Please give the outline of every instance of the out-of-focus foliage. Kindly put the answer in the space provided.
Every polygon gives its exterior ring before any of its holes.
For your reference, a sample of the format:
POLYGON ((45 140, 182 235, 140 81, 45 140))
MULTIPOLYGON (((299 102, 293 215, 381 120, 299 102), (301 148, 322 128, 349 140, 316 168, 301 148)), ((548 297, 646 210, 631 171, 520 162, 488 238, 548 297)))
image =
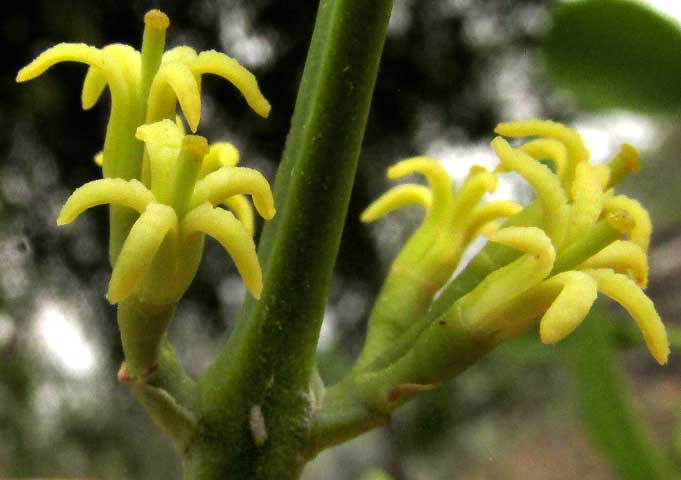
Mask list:
POLYGON ((613 345, 613 326, 602 308, 593 312, 587 319, 568 349, 568 361, 574 365, 576 383, 578 411, 584 419, 588 434, 594 439, 594 445, 608 457, 622 479, 636 480, 669 478, 672 473, 672 466, 665 454, 656 449, 642 427, 640 419, 631 406, 630 392, 623 379, 613 345))
POLYGON ((646 6, 633 0, 580 0, 562 4, 553 11, 552 25, 544 41, 544 50, 549 73, 558 84, 569 89, 586 105, 593 108, 624 108, 648 112, 675 111, 681 109, 681 89, 678 82, 681 75, 681 30, 677 24, 646 6))

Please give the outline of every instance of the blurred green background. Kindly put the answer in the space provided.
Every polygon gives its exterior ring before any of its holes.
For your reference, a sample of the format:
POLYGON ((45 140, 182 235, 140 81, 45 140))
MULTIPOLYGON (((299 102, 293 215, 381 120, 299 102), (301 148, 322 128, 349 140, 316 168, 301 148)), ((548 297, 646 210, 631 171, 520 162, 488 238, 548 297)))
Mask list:
MULTIPOLYGON (((91 157, 100 150, 109 106, 105 102, 88 112, 81 112, 79 96, 85 67, 66 64, 24 86, 13 83, 17 70, 44 49, 62 41, 102 45, 118 42, 140 47, 143 13, 160 6, 172 18, 167 44, 225 51, 253 71, 274 109, 266 122, 250 112, 235 90, 216 79, 206 79, 200 133, 211 141, 228 140, 240 147, 243 165, 259 168, 272 179, 283 145, 314 20, 316 1, 232 0, 102 2, 41 0, 4 6, 0 26, 4 55, 0 87, 0 477, 85 477, 103 479, 179 479, 181 466, 170 446, 114 376, 122 358, 113 310, 103 297, 110 272, 106 258, 106 215, 103 209, 89 214, 67 228, 57 229, 55 220, 61 204, 75 187, 100 175, 91 157)), ((456 178, 461 178, 472 164, 495 165, 488 144, 497 121, 541 116, 567 122, 581 132, 596 161, 606 160, 624 141, 640 147, 645 164, 640 174, 624 182, 622 190, 649 206, 654 225, 649 293, 667 324, 676 330, 681 303, 676 280, 681 269, 681 123, 681 4, 671 0, 639 3, 616 0, 597 0, 563 3, 540 0, 396 0, 358 174, 319 347, 321 374, 331 384, 346 371, 363 341, 366 316, 392 258, 420 218, 417 210, 398 213, 367 227, 358 222, 359 212, 386 187, 384 168, 400 158, 422 153, 441 159, 456 178)), ((676 426, 681 399, 678 359, 681 338, 674 329, 671 364, 660 369, 648 355, 631 321, 605 302, 569 340, 557 346, 542 346, 535 333, 503 346, 459 378, 399 411, 390 428, 380 429, 323 454, 308 467, 305 479, 355 479, 375 466, 389 472, 394 479, 565 479, 666 478, 681 465, 681 433, 676 426)), ((200 272, 181 305, 170 334, 188 371, 196 376, 215 356, 238 311, 245 290, 227 256, 210 244, 200 272)), ((526 186, 506 181, 498 195, 528 199, 526 186)))

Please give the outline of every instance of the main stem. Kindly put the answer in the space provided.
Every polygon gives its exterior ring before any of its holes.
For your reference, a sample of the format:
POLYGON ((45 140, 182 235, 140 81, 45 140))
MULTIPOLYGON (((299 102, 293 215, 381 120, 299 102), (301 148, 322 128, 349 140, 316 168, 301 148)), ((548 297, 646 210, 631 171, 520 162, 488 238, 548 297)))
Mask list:
POLYGON ((213 366, 198 380, 201 395, 199 433, 185 455, 185 478, 208 480, 229 478, 286 480, 298 478, 306 462, 310 432, 309 384, 331 276, 340 241, 392 5, 392 0, 322 0, 295 110, 292 126, 275 187, 275 198, 278 214, 275 222, 264 232, 260 247, 265 284, 260 302, 248 300, 234 333, 213 366))

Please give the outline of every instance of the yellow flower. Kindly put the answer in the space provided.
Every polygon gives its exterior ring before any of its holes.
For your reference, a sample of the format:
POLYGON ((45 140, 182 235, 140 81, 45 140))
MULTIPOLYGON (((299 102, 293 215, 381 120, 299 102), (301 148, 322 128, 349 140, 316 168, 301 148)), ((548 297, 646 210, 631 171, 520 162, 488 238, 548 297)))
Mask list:
POLYGON ((166 15, 157 10, 152 10, 145 15, 145 32, 142 53, 127 45, 113 44, 100 49, 83 44, 61 43, 43 52, 32 62, 20 70, 16 78, 17 82, 24 82, 36 78, 56 64, 69 61, 83 63, 89 66, 82 89, 82 107, 88 110, 95 105, 106 87, 111 91, 111 114, 103 155, 103 171, 105 177, 137 178, 142 164, 136 159, 126 158, 128 144, 134 141, 134 133, 138 125, 154 123, 164 119, 174 120, 177 102, 181 107, 192 133, 197 131, 201 114, 201 84, 203 75, 210 74, 219 76, 235 85, 255 112, 264 117, 269 115, 270 105, 260 91, 255 77, 235 60, 222 53, 207 51, 198 54, 190 47, 180 46, 163 53, 165 42, 165 31, 170 24, 166 15))
MULTIPOLYGON (((150 187, 137 180, 105 179, 92 181, 78 188, 67 201, 58 218, 58 225, 69 224, 86 209, 103 204, 112 204, 132 209, 140 214, 130 231, 114 266, 107 296, 112 303, 119 303, 134 295, 138 301, 151 305, 163 305, 177 302, 189 286, 196 272, 201 256, 205 234, 214 237, 232 257, 251 294, 258 298, 262 288, 262 277, 252 237, 252 217, 245 226, 229 212, 214 206, 229 202, 246 194, 252 195, 257 211, 268 220, 276 214, 268 181, 256 170, 229 165, 236 162, 229 144, 219 144, 209 148, 205 138, 194 135, 183 135, 180 128, 170 120, 163 121, 140 127, 137 132, 138 139, 144 141, 150 162, 150 187)), ((243 216, 250 212, 237 203, 235 210, 243 216)))
POLYGON ((425 157, 416 157, 400 161, 388 169, 388 178, 398 179, 414 173, 425 176, 429 187, 407 183, 394 187, 369 205, 360 217, 363 222, 371 222, 399 208, 409 205, 416 205, 426 209, 425 218, 393 263, 369 322, 366 343, 357 365, 368 365, 384 347, 397 339, 402 331, 410 326, 425 313, 435 295, 450 279, 460 261, 462 254, 471 241, 482 232, 495 230, 497 219, 517 213, 522 207, 511 201, 490 202, 483 205, 478 205, 485 193, 495 191, 498 183, 496 175, 481 167, 473 167, 459 190, 455 192, 450 178, 445 169, 435 160, 425 157))
POLYGON ((470 293, 457 302, 463 322, 476 334, 496 336, 498 340, 511 337, 539 318, 541 340, 545 343, 555 343, 569 335, 584 319, 599 292, 621 304, 638 324, 650 353, 661 364, 666 363, 669 353, 666 331, 652 302, 641 289, 646 287, 648 272, 647 253, 652 229, 648 213, 637 201, 612 192, 613 176, 621 177, 626 169, 635 170, 639 167, 636 150, 626 144, 620 153, 608 166, 588 163, 589 155, 578 133, 562 125, 548 121, 531 120, 498 125, 496 132, 509 137, 539 136, 544 138, 514 149, 501 136, 494 139, 491 145, 501 160, 500 171, 516 171, 534 187, 541 210, 540 225, 547 238, 536 235, 536 227, 508 227, 491 236, 490 241, 512 246, 526 254, 490 275, 470 293), (549 270, 542 263, 540 253, 553 248, 556 257, 569 251, 598 227, 600 221, 611 222, 628 234, 629 240, 616 240, 573 269, 564 270, 552 261, 549 270), (556 163, 556 174, 537 160, 550 160, 556 163), (565 149, 548 148, 548 143, 538 145, 539 141, 559 142, 565 149))
MULTIPOLYGON (((474 167, 456 195, 444 169, 434 160, 419 157, 402 161, 389 169, 388 176, 395 179, 416 171, 426 176, 429 187, 411 184, 396 186, 370 205, 362 215, 362 221, 371 221, 391 211, 409 204, 419 205, 427 209, 425 218, 393 264, 386 285, 396 282, 402 284, 385 295, 384 302, 400 304, 400 312, 390 311, 370 323, 367 347, 387 336, 397 337, 392 328, 399 323, 405 327, 426 312, 436 292, 448 282, 467 245, 479 234, 487 234, 490 241, 522 253, 516 259, 491 273, 471 291, 449 307, 444 316, 459 322, 475 339, 494 344, 513 337, 538 322, 543 343, 555 343, 569 335, 587 315, 599 292, 619 302, 636 321, 652 356, 661 364, 666 363, 669 352, 666 331, 652 302, 644 293, 648 275, 647 251, 652 228, 648 213, 637 201, 614 193, 613 187, 625 175, 639 168, 638 154, 632 146, 624 145, 618 155, 606 166, 589 164, 589 153, 578 133, 561 124, 548 121, 529 120, 498 125, 496 132, 507 137, 538 137, 516 148, 499 136, 492 141, 492 147, 501 161, 496 172, 488 172, 481 167, 474 167), (496 201, 478 205, 483 194, 495 190, 498 174, 510 171, 520 174, 536 191, 537 201, 519 213, 521 207, 511 202, 496 201), (419 300, 409 299, 404 287, 423 292, 419 300), (512 217, 508 226, 498 229, 498 217, 512 217), (549 161, 555 165, 555 173, 539 160, 549 161), (628 239, 616 239, 618 234, 626 234, 628 239), (401 270, 411 272, 410 276, 400 275, 401 270), (408 306, 418 304, 411 312, 408 306)), ((361 358, 366 364, 373 358, 361 358)))
POLYGON ((206 73, 222 77, 237 88, 254 111, 265 118, 269 115, 270 105, 260 91, 255 77, 235 60, 214 50, 198 53, 189 47, 182 46, 164 52, 169 18, 157 9, 145 14, 145 27, 141 52, 127 45, 113 44, 100 49, 83 44, 62 43, 46 50, 18 73, 16 80, 22 82, 34 79, 56 64, 69 61, 83 63, 89 66, 82 88, 82 107, 92 109, 107 87, 111 95, 111 110, 103 151, 95 156, 95 161, 102 167, 103 179, 90 182, 77 189, 66 202, 57 221, 61 225, 68 224, 89 207, 111 204, 110 257, 113 269, 107 297, 114 304, 130 299, 152 307, 172 305, 183 295, 196 273, 202 254, 205 234, 214 237, 229 253, 252 295, 259 298, 262 287, 262 276, 253 241, 254 217, 252 208, 244 194, 252 195, 257 211, 268 220, 276 214, 270 188, 265 178, 255 170, 238 167, 239 153, 233 145, 223 142, 209 146, 204 137, 184 134, 184 123, 176 114, 178 103, 192 133, 197 131, 201 115, 201 82, 206 73), (218 207, 221 203, 233 212, 218 207))

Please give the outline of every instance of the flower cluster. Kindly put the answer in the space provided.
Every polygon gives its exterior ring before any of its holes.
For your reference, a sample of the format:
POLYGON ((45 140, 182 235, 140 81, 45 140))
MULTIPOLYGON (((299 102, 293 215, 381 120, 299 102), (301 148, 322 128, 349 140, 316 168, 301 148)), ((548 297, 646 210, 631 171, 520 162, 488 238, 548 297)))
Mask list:
MULTIPOLYGON (((638 156, 633 146, 625 145, 608 165, 593 164, 579 134, 563 125, 549 121, 530 120, 499 124, 495 132, 506 137, 538 137, 514 148, 502 137, 495 138, 491 145, 501 162, 495 173, 474 166, 458 193, 454 194, 447 174, 436 161, 420 158, 402 161, 389 169, 388 177, 397 178, 416 171, 426 176, 430 187, 407 184, 393 188, 368 207, 361 218, 367 222, 406 204, 420 205, 428 209, 425 218, 395 262, 391 274, 407 269, 415 273, 415 289, 423 291, 422 303, 429 304, 437 291, 445 285, 459 262, 463 250, 471 240, 482 233, 492 242, 516 253, 450 306, 441 318, 461 324, 473 337, 488 343, 496 343, 515 336, 538 322, 542 342, 556 343, 571 333, 587 315, 599 292, 621 304, 638 324, 650 353, 661 364, 666 363, 669 352, 666 331, 652 302, 644 293, 648 275, 647 250, 650 242, 651 224, 646 210, 635 200, 614 193, 613 188, 627 173, 639 169, 638 156), (496 201, 478 205, 485 191, 494 191, 497 173, 514 172, 522 176, 536 191, 536 202, 523 209, 512 202, 496 201), (498 225, 498 217, 511 217, 501 229, 498 225), (542 162, 553 164, 553 169, 542 162), (429 290, 425 293, 424 280, 429 290)), ((490 257, 478 261, 493 263, 490 257)))
POLYGON ((165 32, 169 25, 167 15, 153 9, 145 17, 145 28, 141 52, 127 45, 113 44, 100 49, 81 44, 59 44, 45 51, 17 74, 17 82, 24 82, 37 77, 57 63, 71 61, 89 65, 82 89, 82 105, 85 110, 93 107, 107 87, 111 94, 111 111, 103 151, 94 158, 102 168, 104 178, 87 183, 76 190, 67 201, 58 218, 59 225, 68 224, 89 207, 111 204, 110 257, 113 269, 107 297, 114 304, 132 299, 141 304, 153 306, 173 305, 183 295, 196 273, 202 254, 205 234, 214 237, 230 254, 250 293, 258 299, 262 288, 261 272, 253 241, 254 219, 252 208, 244 194, 252 195, 257 211, 266 219, 271 219, 275 213, 271 191, 267 180, 258 171, 236 166, 240 154, 230 143, 217 143, 210 146, 204 137, 185 134, 182 120, 175 115, 178 103, 191 131, 196 133, 201 115, 201 86, 203 74, 218 75, 236 86, 254 111, 265 118, 269 115, 270 105, 260 91, 254 76, 230 57, 214 51, 198 52, 184 46, 165 51, 165 32))

